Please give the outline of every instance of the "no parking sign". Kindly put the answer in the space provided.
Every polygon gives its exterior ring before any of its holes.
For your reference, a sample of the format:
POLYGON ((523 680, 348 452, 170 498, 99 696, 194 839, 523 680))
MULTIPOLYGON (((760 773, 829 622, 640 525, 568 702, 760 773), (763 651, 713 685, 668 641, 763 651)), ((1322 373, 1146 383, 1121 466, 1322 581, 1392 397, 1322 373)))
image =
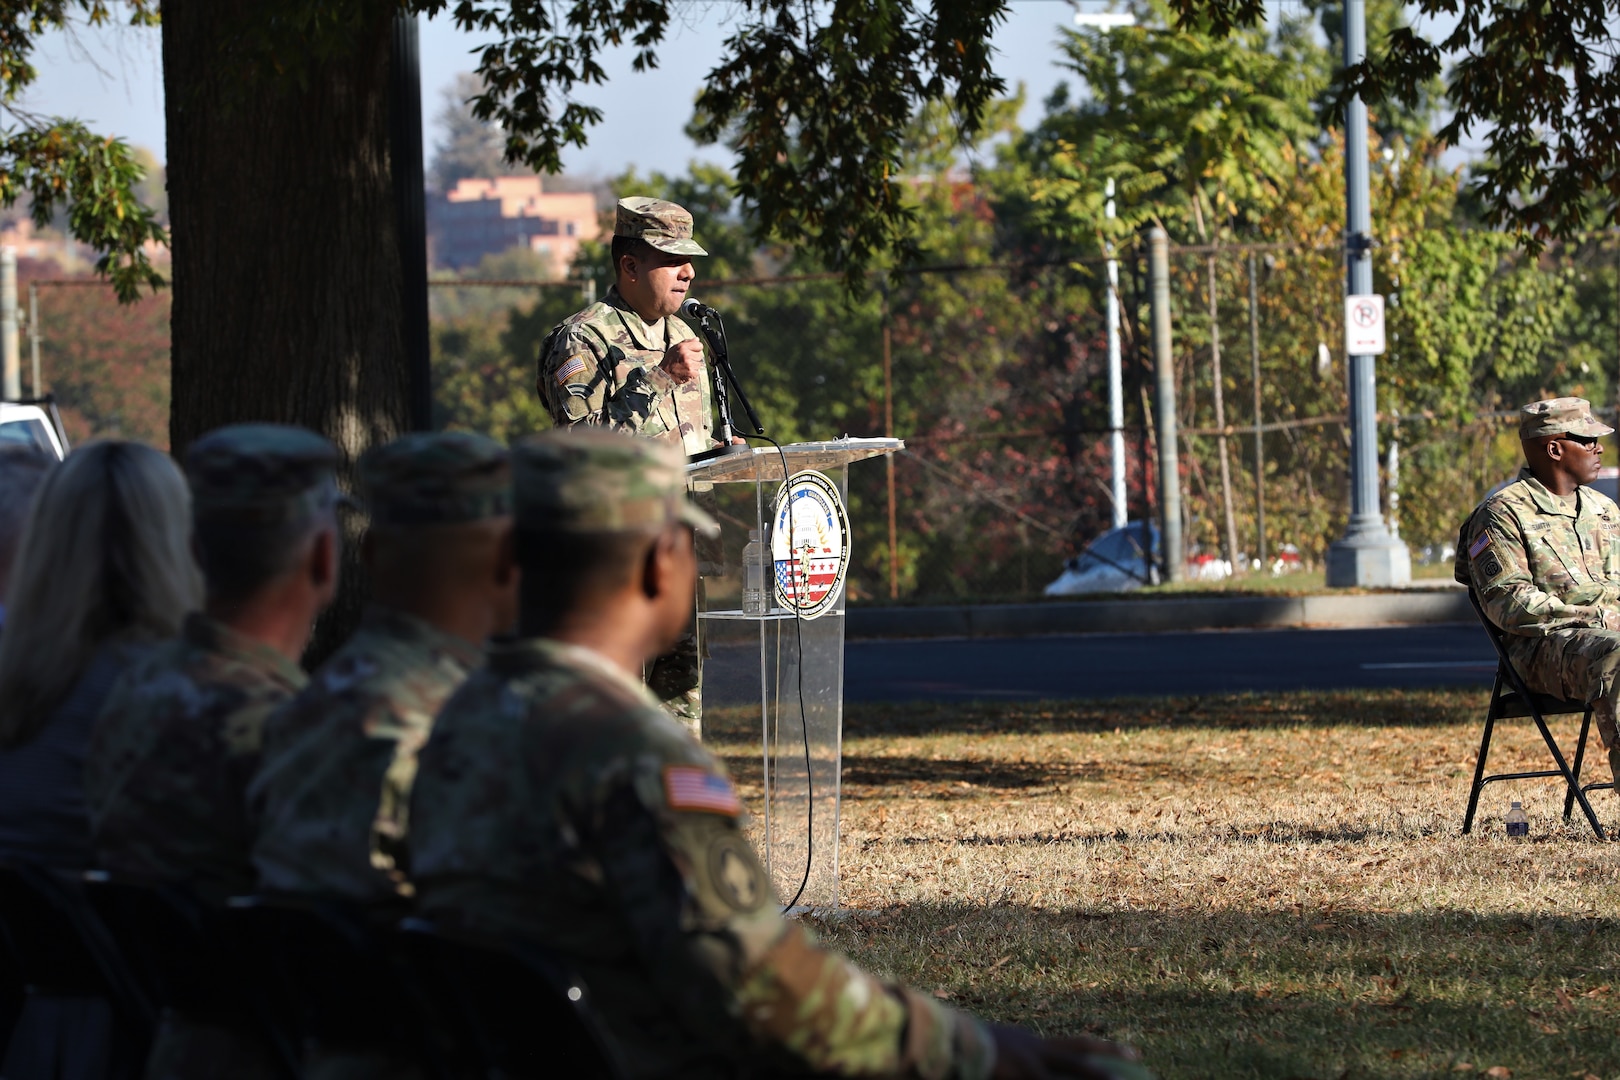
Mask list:
POLYGON ((1347 356, 1366 355, 1382 355, 1386 348, 1385 321, 1385 301, 1382 295, 1367 294, 1363 295, 1348 295, 1345 299, 1345 330, 1346 352, 1347 356))

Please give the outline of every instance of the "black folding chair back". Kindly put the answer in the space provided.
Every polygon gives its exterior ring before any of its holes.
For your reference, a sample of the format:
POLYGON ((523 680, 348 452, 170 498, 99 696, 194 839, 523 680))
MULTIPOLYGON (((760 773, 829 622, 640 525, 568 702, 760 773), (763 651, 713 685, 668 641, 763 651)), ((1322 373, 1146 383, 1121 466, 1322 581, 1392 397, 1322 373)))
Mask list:
POLYGON ((156 1005, 145 993, 106 929, 102 926, 76 883, 38 866, 0 866, 0 925, 4 925, 16 966, 29 993, 56 996, 106 996, 130 1022, 148 1030, 156 1021, 156 1005))
POLYGON ((157 1021, 157 1009, 105 928, 101 925, 77 884, 45 868, 28 865, 0 865, 0 932, 5 938, 11 973, 29 997, 69 999, 78 998, 102 999, 110 1003, 115 1018, 116 1060, 131 1062, 143 1061, 157 1021))
POLYGON ((1492 782, 1560 777, 1566 785, 1564 820, 1571 819, 1574 804, 1578 802, 1590 826, 1599 839, 1605 839, 1605 833, 1587 798, 1588 791, 1614 786, 1609 783, 1594 783, 1582 787, 1579 780, 1592 719, 1592 706, 1587 702, 1569 701, 1530 691, 1508 657, 1504 633, 1489 618, 1471 587, 1469 599, 1498 656, 1498 664, 1462 832, 1470 834, 1482 789, 1492 782), (1496 720, 1526 717, 1533 719, 1556 765, 1554 769, 1486 775, 1487 760, 1496 720), (1546 717, 1578 713, 1583 716, 1573 767, 1568 764, 1546 721, 1546 717))
POLYGON ((234 898, 228 904, 233 936, 265 978, 265 1000, 276 1027, 305 1045, 379 1052, 413 1062, 437 1076, 449 1075, 440 1023, 424 1006, 407 966, 393 950, 389 925, 381 926, 362 909, 337 899, 251 896, 234 898))
POLYGON ((221 912, 179 885, 154 883, 97 870, 84 874, 84 889, 91 905, 120 948, 143 987, 161 1009, 196 1022, 224 1026, 261 1043, 286 1075, 296 1075, 299 1067, 297 1048, 280 1044, 255 1007, 248 988, 257 975, 242 966, 221 931, 221 912))
POLYGON ((523 943, 497 943, 464 934, 444 931, 427 919, 411 918, 401 923, 397 935, 417 974, 417 983, 438 996, 437 1009, 450 1018, 451 1029, 474 1044, 483 1075, 517 1079, 567 1076, 579 1080, 616 1080, 624 1075, 609 1035, 593 1010, 587 988, 542 949, 523 943))

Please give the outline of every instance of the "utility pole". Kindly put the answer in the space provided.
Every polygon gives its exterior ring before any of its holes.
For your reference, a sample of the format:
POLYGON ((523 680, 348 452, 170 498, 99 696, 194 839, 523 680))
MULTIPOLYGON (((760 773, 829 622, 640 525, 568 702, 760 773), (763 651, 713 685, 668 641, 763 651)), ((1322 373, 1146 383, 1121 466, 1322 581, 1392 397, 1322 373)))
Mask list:
MULTIPOLYGON (((891 600, 898 599, 896 488, 893 453, 885 454, 887 493, 888 556, 889 595, 891 600)), ((882 354, 884 389, 884 434, 886 438, 893 438, 891 321, 887 287, 883 293, 882 320, 882 354)))
POLYGON ((0 249, 0 369, 3 373, 3 384, 0 388, 4 400, 15 401, 21 399, 20 354, 17 285, 17 256, 15 247, 7 246, 0 249))
MULTIPOLYGON (((1120 307, 1118 293, 1118 266, 1112 239, 1107 242, 1107 259, 1106 263, 1107 293, 1106 304, 1112 509, 1112 524, 1116 528, 1125 526, 1128 518, 1124 430, 1124 416, 1120 335, 1120 307)), ((1106 196, 1105 217, 1110 220, 1115 218, 1114 179, 1106 180, 1106 196)))
POLYGON ((1168 259, 1168 235, 1162 228, 1155 226, 1149 233, 1153 348, 1155 360, 1156 388, 1156 417, 1160 486, 1161 538, 1166 580, 1174 582, 1185 577, 1185 559, 1182 533, 1175 378, 1172 348, 1168 259))
POLYGON ((1234 510, 1231 492, 1231 477, 1225 418, 1218 315, 1216 255, 1213 251, 1207 257, 1210 334, 1214 412, 1217 431, 1217 441, 1225 531, 1225 553, 1234 576, 1246 572, 1246 567, 1239 566, 1234 510))
POLYGON ((40 333, 38 307, 38 286, 36 281, 31 281, 29 288, 29 311, 28 322, 31 351, 32 372, 31 393, 35 399, 42 397, 41 382, 40 351, 40 333))
MULTIPOLYGON (((1380 512, 1376 417, 1375 356, 1353 354, 1348 358, 1351 443, 1351 514, 1345 535, 1329 547, 1326 560, 1326 584, 1335 587, 1406 585, 1411 579, 1409 549, 1389 531, 1380 512)), ((1366 107, 1358 95, 1349 101, 1345 114, 1346 144, 1347 226, 1346 235, 1347 295, 1367 295, 1373 292, 1366 107)), ((1344 11, 1344 63, 1347 68, 1365 60, 1365 0, 1346 0, 1344 11)))
POLYGON ((1263 573, 1266 567, 1265 496, 1262 402, 1258 321, 1258 299, 1256 261, 1254 253, 1248 255, 1249 321, 1249 336, 1251 359, 1251 377, 1253 396, 1253 434, 1256 484, 1257 563, 1263 573))

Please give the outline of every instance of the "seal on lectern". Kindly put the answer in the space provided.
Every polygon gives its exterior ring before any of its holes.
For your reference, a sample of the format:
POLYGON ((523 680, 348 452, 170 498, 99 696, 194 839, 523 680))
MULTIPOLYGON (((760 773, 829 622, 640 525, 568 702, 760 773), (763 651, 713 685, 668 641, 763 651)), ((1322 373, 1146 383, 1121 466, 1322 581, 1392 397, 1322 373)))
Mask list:
POLYGON ((778 605, 806 619, 816 619, 832 608, 841 595, 849 560, 849 527, 847 514, 837 487, 825 474, 807 470, 793 474, 776 496, 772 521, 772 557, 774 565, 775 594, 778 605))

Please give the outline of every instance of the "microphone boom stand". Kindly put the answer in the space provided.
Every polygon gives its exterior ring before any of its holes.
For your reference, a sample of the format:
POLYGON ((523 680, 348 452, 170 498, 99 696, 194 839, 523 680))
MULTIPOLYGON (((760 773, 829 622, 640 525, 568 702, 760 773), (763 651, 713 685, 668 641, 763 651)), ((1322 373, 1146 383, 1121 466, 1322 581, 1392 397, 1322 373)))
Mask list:
POLYGON ((739 452, 746 452, 747 447, 731 444, 735 427, 727 385, 734 391, 757 435, 765 435, 765 430, 752 405, 739 383, 729 360, 729 354, 723 324, 717 312, 704 306, 697 318, 699 328, 709 342, 714 358, 714 370, 711 374, 713 391, 720 418, 720 446, 691 456, 693 461, 703 461, 739 452))

